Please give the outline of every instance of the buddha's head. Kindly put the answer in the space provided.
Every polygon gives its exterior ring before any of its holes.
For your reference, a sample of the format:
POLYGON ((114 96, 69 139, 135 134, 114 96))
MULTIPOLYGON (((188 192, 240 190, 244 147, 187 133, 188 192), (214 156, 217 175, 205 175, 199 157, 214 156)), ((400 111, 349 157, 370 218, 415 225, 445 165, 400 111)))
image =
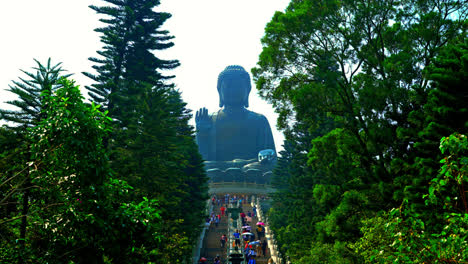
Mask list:
POLYGON ((223 107, 224 105, 234 107, 248 107, 248 97, 251 89, 250 76, 247 71, 245 71, 243 67, 236 65, 226 66, 225 70, 220 73, 218 77, 217 89, 219 94, 220 102, 220 107, 223 107))

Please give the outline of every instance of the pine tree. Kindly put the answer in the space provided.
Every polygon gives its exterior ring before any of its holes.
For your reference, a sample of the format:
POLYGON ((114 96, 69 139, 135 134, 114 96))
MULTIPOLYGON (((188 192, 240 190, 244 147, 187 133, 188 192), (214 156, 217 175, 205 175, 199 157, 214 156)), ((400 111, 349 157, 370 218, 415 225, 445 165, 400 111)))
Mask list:
POLYGON ((166 49, 173 46, 169 32, 160 28, 167 19, 171 17, 170 13, 152 11, 159 4, 159 0, 143 0, 139 1, 131 0, 104 0, 113 5, 100 7, 92 5, 89 7, 98 13, 107 16, 99 20, 108 26, 94 30, 102 34, 101 40, 104 44, 103 50, 97 52, 103 58, 88 58, 96 64, 92 67, 97 71, 97 76, 90 73, 83 73, 97 83, 87 87, 92 100, 104 106, 103 110, 107 110, 112 118, 122 121, 126 112, 136 111, 136 102, 129 102, 129 97, 136 99, 146 92, 140 84, 144 82, 149 83, 152 87, 163 88, 168 86, 164 81, 174 76, 165 76, 159 71, 173 69, 179 65, 178 60, 165 60, 157 58, 152 52, 166 49))
POLYGON ((16 130, 34 126, 42 118, 41 111, 44 106, 42 93, 47 91, 51 92, 61 87, 61 86, 58 82, 61 77, 67 77, 72 74, 62 75, 63 69, 60 67, 61 63, 51 66, 51 59, 49 58, 45 66, 35 59, 37 66, 33 68, 36 72, 32 73, 22 70, 30 79, 19 78, 19 81, 13 81, 13 85, 9 85, 10 88, 6 90, 18 95, 18 99, 6 102, 7 103, 20 109, 16 110, 8 110, 0 109, 0 119, 13 123, 12 127, 17 127, 16 130))
POLYGON ((433 81, 433 88, 428 95, 428 100, 424 107, 426 126, 420 134, 421 141, 415 144, 415 148, 421 150, 421 154, 425 154, 433 157, 439 147, 441 138, 446 137, 455 132, 465 134, 468 132, 468 107, 467 103, 468 95, 468 90, 462 85, 468 82, 468 38, 458 38, 458 42, 451 43, 441 51, 441 53, 427 69, 429 79, 433 81))
MULTIPOLYGON (((423 107, 411 113, 414 121, 419 116, 419 122, 422 128, 418 133, 418 137, 411 154, 414 156, 413 163, 409 164, 407 169, 407 173, 413 175, 403 180, 403 186, 409 186, 405 190, 405 198, 410 201, 411 207, 418 210, 425 210, 424 206, 420 203, 415 203, 415 201, 420 201, 423 194, 427 192, 427 187, 428 181, 436 175, 439 168, 439 164, 433 161, 440 161, 443 155, 438 151, 441 138, 446 137, 454 133, 468 134, 468 105, 467 107, 468 91, 463 85, 468 81, 468 39, 463 39, 464 34, 442 49, 440 54, 426 70, 427 76, 432 82, 432 86, 427 96, 427 100, 423 107)), ((416 121, 414 126, 417 127, 416 121)))
POLYGON ((92 100, 103 105, 103 109, 114 121, 113 136, 107 140, 111 153, 111 164, 118 177, 127 181, 135 188, 133 195, 137 197, 157 198, 162 208, 161 216, 166 226, 170 227, 163 236, 160 251, 164 259, 176 257, 182 259, 190 255, 190 242, 197 236, 202 218, 202 214, 207 196, 207 180, 203 168, 203 164, 194 140, 193 128, 187 124, 191 116, 174 85, 169 80, 174 76, 166 76, 161 71, 173 69, 179 65, 178 60, 163 60, 156 57, 153 52, 170 48, 173 44, 169 32, 159 28, 171 15, 167 13, 153 11, 160 1, 148 0, 106 0, 111 6, 89 6, 97 12, 107 17, 100 20, 108 25, 95 31, 102 33, 101 41, 105 44, 103 50, 97 52, 102 58, 89 58, 96 64, 92 67, 97 71, 97 75, 84 73, 96 82, 89 89, 92 100))

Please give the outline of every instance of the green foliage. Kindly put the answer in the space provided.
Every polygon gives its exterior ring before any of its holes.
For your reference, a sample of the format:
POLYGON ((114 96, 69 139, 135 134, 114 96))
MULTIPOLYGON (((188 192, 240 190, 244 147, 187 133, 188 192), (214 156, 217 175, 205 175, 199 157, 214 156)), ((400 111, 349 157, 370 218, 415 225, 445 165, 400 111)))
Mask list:
POLYGON ((369 219, 362 231, 365 235, 353 246, 367 261, 382 263, 465 263, 468 258, 467 243, 468 214, 464 186, 467 180, 466 173, 467 140, 465 135, 455 134, 438 140, 441 134, 457 131, 467 131, 466 121, 466 106, 465 102, 466 90, 461 87, 467 80, 467 50, 466 39, 460 38, 444 48, 427 71, 434 82, 434 89, 430 91, 427 102, 424 106, 424 112, 413 112, 412 118, 426 114, 425 120, 420 123, 425 126, 419 134, 418 142, 414 143, 417 155, 411 170, 417 174, 412 177, 411 185, 405 188, 406 196, 402 205, 399 209, 392 209, 381 222, 379 218, 369 219), (440 149, 441 154, 434 153, 435 147, 440 149), (432 173, 442 164, 437 174, 432 173), (422 181, 427 183, 421 186, 422 181))
POLYGON ((437 178, 433 178, 430 183, 428 198, 426 203, 427 205, 432 204, 440 206, 442 205, 444 209, 453 209, 458 208, 462 212, 468 213, 467 194, 464 188, 464 184, 468 181, 468 157, 467 153, 468 147, 468 141, 466 135, 454 135, 441 139, 440 147, 441 153, 446 156, 439 162, 443 164, 437 178), (445 194, 450 194, 450 196, 446 196, 442 204, 438 201, 437 197, 445 194))
MULTIPOLYGON (((98 110, 99 106, 93 104, 89 107, 84 104, 83 99, 78 87, 71 81, 64 79, 57 82, 65 88, 57 89, 52 95, 49 91, 45 91, 40 95, 44 97, 44 106, 43 113, 45 118, 30 130, 32 160, 40 160, 41 165, 52 171, 55 169, 60 172, 65 168, 69 168, 77 171, 69 171, 70 175, 62 175, 57 177, 71 177, 69 180, 82 186, 87 186, 93 183, 100 185, 108 172, 106 155, 102 145, 102 139, 105 133, 109 132, 109 118, 103 113, 98 110), (57 164, 56 160, 62 161, 57 164)), ((34 174, 39 169, 36 168, 29 173, 34 174)))
MULTIPOLYGON (((160 206, 156 200, 143 198, 143 201, 135 201, 131 194, 132 188, 124 181, 111 178, 111 172, 103 139, 109 131, 110 120, 105 113, 99 111, 99 106, 85 104, 77 86, 71 81, 62 79, 57 82, 62 86, 52 93, 44 91, 42 95, 44 106, 41 113, 45 117, 25 133, 29 143, 26 160, 12 160, 16 163, 11 166, 11 174, 1 174, 2 186, 8 186, 7 196, 15 205, 14 209, 3 208, 6 196, 2 196, 2 212, 7 211, 0 220, 2 244, 0 255, 3 260, 13 263, 102 263, 106 260, 115 263, 144 263, 158 261, 162 255, 157 249, 161 246, 164 227, 162 222, 160 206), (12 174, 10 178, 4 177, 12 174)), ((11 147, 10 152, 17 151, 11 147)))
POLYGON ((102 58, 89 57, 90 61, 96 64, 92 67, 97 71, 97 75, 89 73, 83 73, 97 83, 87 88, 90 92, 89 94, 94 101, 102 105, 104 109, 109 111, 110 116, 124 122, 130 113, 138 107, 135 102, 142 97, 146 87, 142 86, 143 81, 157 88, 167 86, 164 81, 174 76, 165 76, 159 71, 173 69, 179 65, 178 60, 165 60, 155 57, 154 51, 163 50, 173 46, 172 39, 168 31, 160 29, 165 21, 171 17, 170 13, 160 12, 155 12, 154 8, 159 5, 159 1, 151 0, 109 1, 105 0, 110 6, 97 6, 93 5, 89 6, 99 14, 106 15, 99 20, 107 26, 94 30, 102 34, 101 41, 104 45, 103 50, 97 52, 102 58))
POLYGON ((383 215, 379 215, 372 218, 362 220, 362 224, 361 231, 363 235, 356 243, 350 245, 351 248, 362 257, 363 263, 385 263, 391 259, 391 254, 392 250, 391 246, 394 240, 394 236, 387 230, 388 224, 391 221, 386 212, 383 215))
POLYGON ((377 217, 365 221, 364 226, 361 230, 365 235, 352 247, 370 263, 465 263, 468 258, 468 209, 466 202, 467 195, 464 187, 468 181, 467 159, 468 151, 468 141, 466 135, 454 134, 441 140, 440 150, 446 156, 441 161, 442 166, 437 176, 433 177, 428 192, 424 197, 427 207, 437 211, 436 215, 425 212, 425 214, 416 214, 408 204, 403 204, 399 209, 393 209, 384 217, 377 217), (462 206, 463 210, 457 208, 462 206))
MULTIPOLYGON (((410 201, 415 210, 425 210, 421 198, 427 191, 425 187, 438 170, 437 161, 441 159, 442 155, 438 150, 440 138, 455 133, 468 133, 467 114, 468 110, 464 98, 468 97, 468 92, 463 88, 463 84, 468 80, 468 71, 466 67, 468 63, 468 50, 467 41, 463 34, 440 50, 440 55, 434 59, 434 63, 428 66, 425 72, 433 84, 428 94, 424 106, 411 112, 408 119, 413 123, 413 127, 419 128, 417 136, 413 138, 414 144, 413 157, 402 166, 404 174, 396 179, 400 190, 396 192, 397 197, 410 201)), ((411 132, 407 129, 401 129, 403 136, 407 136, 411 132)))
POLYGON ((35 74, 22 70, 30 79, 19 78, 19 81, 13 81, 13 85, 10 85, 8 90, 18 96, 17 100, 5 102, 20 109, 18 110, 4 110, 0 109, 0 119, 8 121, 17 126, 21 126, 17 129, 24 129, 35 125, 41 119, 41 109, 44 107, 42 93, 46 91, 52 92, 60 87, 58 80, 62 77, 67 77, 71 74, 61 76, 64 70, 60 67, 61 62, 51 67, 51 59, 49 58, 45 66, 35 59, 37 66, 32 69, 36 70, 35 74))
POLYGON ((4 127, 0 131, 0 181, 0 233, 2 245, 0 259, 15 263, 181 263, 190 257, 193 241, 199 236, 207 194, 207 180, 194 138, 193 128, 187 124, 191 116, 179 93, 169 81, 174 76, 165 76, 162 72, 179 66, 178 60, 162 60, 153 53, 173 46, 172 37, 161 27, 171 14, 154 11, 159 1, 152 0, 108 1, 111 6, 90 6, 93 10, 107 17, 100 19, 106 26, 95 30, 102 33, 103 50, 97 52, 102 58, 90 58, 97 75, 84 73, 96 82, 89 89, 93 104, 85 105, 77 86, 63 77, 59 65, 51 66, 49 61, 46 67, 38 63, 37 74, 25 73, 32 79, 14 83, 10 90, 19 96, 18 100, 10 103, 20 108, 20 111, 1 111, 1 118, 21 125, 13 128, 4 127))
POLYGON ((305 257, 306 261, 362 263, 369 254, 359 254, 350 249, 362 237, 361 228, 370 228, 370 222, 363 222, 399 206, 403 201, 418 213, 430 211, 422 199, 422 194, 427 192, 427 185, 438 169, 433 167, 439 159, 436 148, 439 139, 456 131, 464 133, 466 129, 466 102, 464 49, 461 45, 445 51, 453 39, 465 38, 467 7, 463 1, 311 1, 293 0, 285 11, 276 13, 266 27, 262 41, 263 49, 256 68, 251 69, 260 95, 272 103, 279 115, 278 126, 285 130, 286 138, 302 146, 287 149, 285 158, 279 160, 282 165, 274 173, 281 186, 269 215, 282 252, 290 256, 293 263, 305 257), (324 249, 343 248, 349 250, 335 250, 337 256, 316 260, 310 250, 319 256, 324 249), (296 235, 301 237, 293 242, 289 239, 296 235))
POLYGON ((305 264, 308 263, 328 263, 330 264, 335 263, 340 264, 359 263, 354 261, 350 258, 352 254, 344 242, 338 242, 334 244, 312 243, 310 251, 310 254, 303 257, 298 260, 297 263, 305 264))
POLYGON ((113 121, 111 136, 104 141, 110 153, 110 162, 116 177, 129 183, 134 189, 131 194, 136 200, 146 197, 158 200, 161 208, 161 220, 168 229, 164 230, 158 250, 164 260, 177 263, 189 257, 191 253, 190 246, 200 233, 207 192, 207 178, 203 169, 203 163, 194 139, 193 128, 187 124, 191 116, 179 93, 169 81, 174 76, 166 76, 162 72, 179 66, 178 60, 164 60, 156 57, 154 52, 166 49, 173 46, 169 32, 160 28, 171 15, 167 13, 154 11, 160 1, 148 0, 115 1, 107 0, 108 6, 89 6, 105 18, 100 19, 106 26, 95 30, 102 34, 103 50, 97 52, 102 58, 89 58, 95 65, 96 75, 84 73, 96 82, 91 87, 87 87, 94 102, 101 104, 113 121))

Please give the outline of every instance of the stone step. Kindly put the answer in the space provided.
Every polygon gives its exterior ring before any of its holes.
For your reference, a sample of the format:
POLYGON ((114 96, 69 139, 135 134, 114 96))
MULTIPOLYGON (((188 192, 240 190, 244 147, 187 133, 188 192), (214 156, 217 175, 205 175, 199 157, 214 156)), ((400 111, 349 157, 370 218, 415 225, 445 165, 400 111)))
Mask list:
MULTIPOLYGON (((221 218, 221 221, 216 228, 214 224, 208 229, 206 235, 205 234, 204 246, 201 251, 202 256, 208 259, 210 263, 217 254, 222 258, 222 263, 226 263, 227 256, 226 255, 226 248, 220 248, 220 238, 223 233, 227 235, 228 221, 226 215, 221 218)), ((269 248, 267 251, 267 257, 257 257, 257 264, 262 264, 267 263, 270 256, 269 248)), ((252 207, 250 203, 243 203, 242 206, 245 213, 248 211, 252 212, 252 207)), ((253 230, 252 231, 256 234, 255 225, 259 219, 256 217, 252 217, 252 221, 251 225, 253 230)), ((216 214, 220 214, 219 206, 215 205, 213 212, 216 214)))

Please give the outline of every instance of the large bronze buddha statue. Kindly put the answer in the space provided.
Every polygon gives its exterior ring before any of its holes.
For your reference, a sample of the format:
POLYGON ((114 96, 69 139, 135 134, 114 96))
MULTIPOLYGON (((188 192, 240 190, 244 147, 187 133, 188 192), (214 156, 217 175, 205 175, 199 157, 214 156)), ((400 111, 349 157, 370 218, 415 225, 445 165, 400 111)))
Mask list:
POLYGON ((214 113, 208 115, 208 111, 205 107, 196 112, 197 141, 200 152, 205 160, 210 161, 230 161, 238 159, 245 160, 257 159, 262 150, 271 149, 276 154, 274 142, 270 126, 266 117, 260 114, 247 110, 249 94, 251 90, 251 83, 249 74, 240 66, 235 65, 226 67, 218 76, 217 90, 218 90, 221 109, 214 113))

